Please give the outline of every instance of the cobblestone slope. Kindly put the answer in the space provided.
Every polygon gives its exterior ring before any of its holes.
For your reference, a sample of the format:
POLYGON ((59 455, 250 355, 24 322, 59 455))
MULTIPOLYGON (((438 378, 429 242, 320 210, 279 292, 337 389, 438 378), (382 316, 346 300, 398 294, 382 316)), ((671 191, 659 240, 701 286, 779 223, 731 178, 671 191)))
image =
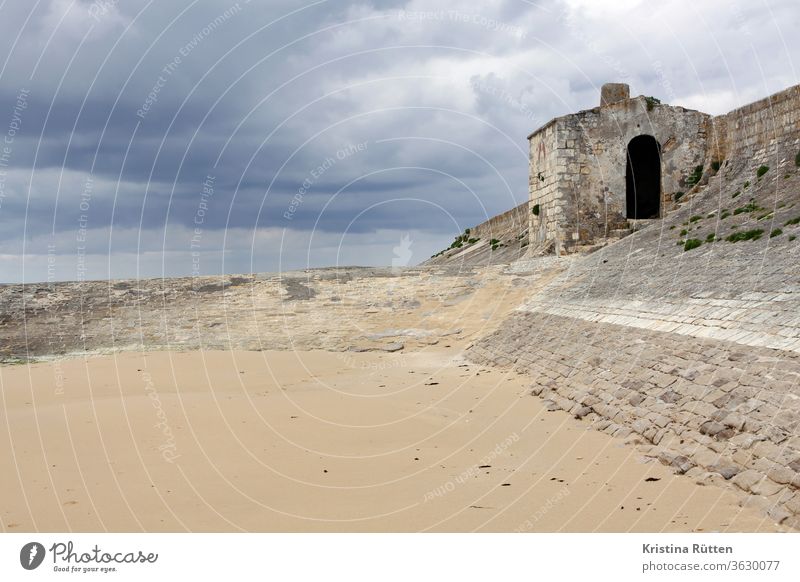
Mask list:
POLYGON ((474 344, 468 356, 480 363, 515 367, 529 372, 534 380, 533 393, 547 399, 552 407, 568 410, 604 431, 644 442, 654 456, 701 481, 725 481, 744 493, 743 502, 761 505, 776 521, 800 528, 800 174, 794 160, 799 147, 796 131, 765 148, 723 163, 718 172, 689 194, 678 209, 664 219, 612 245, 574 260, 567 271, 543 290, 535 294, 493 334, 474 344))

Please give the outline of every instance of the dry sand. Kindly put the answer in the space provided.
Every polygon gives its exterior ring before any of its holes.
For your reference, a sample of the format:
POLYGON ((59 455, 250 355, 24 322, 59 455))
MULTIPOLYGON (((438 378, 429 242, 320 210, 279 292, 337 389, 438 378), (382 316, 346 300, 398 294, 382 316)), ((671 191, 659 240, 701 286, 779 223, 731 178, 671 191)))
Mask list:
POLYGON ((563 412, 547 412, 538 399, 527 394, 530 380, 512 373, 482 368, 459 359, 463 345, 452 343, 403 353, 265 352, 174 352, 128 353, 0 368, 3 429, 0 433, 0 520, 4 531, 472 531, 755 531, 780 529, 756 509, 739 507, 733 491, 700 485, 654 462, 646 462, 635 447, 596 431, 563 412))

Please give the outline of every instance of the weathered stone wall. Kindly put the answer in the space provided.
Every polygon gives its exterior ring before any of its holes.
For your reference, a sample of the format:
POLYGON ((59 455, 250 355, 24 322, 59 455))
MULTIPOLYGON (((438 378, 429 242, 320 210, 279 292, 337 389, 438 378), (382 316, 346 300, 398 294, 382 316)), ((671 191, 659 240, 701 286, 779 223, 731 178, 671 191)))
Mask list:
POLYGON ((480 266, 509 263, 518 259, 528 251, 529 239, 528 233, 530 209, 528 201, 469 229, 467 240, 462 242, 462 246, 443 250, 421 264, 426 265, 453 265, 480 266))
POLYGON ((661 146, 661 217, 674 208, 677 194, 691 190, 694 185, 686 182, 695 167, 702 164, 705 182, 718 171, 711 163, 735 160, 739 166, 723 165, 723 172, 728 173, 754 169, 763 164, 775 167, 781 160, 776 152, 800 130, 800 86, 795 86, 721 116, 713 117, 701 112, 650 102, 643 96, 622 100, 622 85, 609 84, 602 106, 557 118, 530 135, 530 206, 538 205, 541 215, 531 218, 530 231, 535 242, 555 241, 559 248, 590 243, 608 237, 611 232, 627 228, 625 169, 627 144, 638 135, 652 135, 661 146))
POLYGON ((675 193, 687 190, 686 180, 695 166, 703 164, 707 155, 707 136, 710 118, 707 114, 678 107, 656 104, 649 108, 645 97, 637 97, 559 118, 530 136, 531 154, 531 205, 539 204, 541 211, 540 219, 532 221, 531 231, 548 240, 558 239, 565 246, 591 242, 608 237, 611 231, 626 228, 626 180, 627 144, 637 135, 651 135, 660 143, 662 157, 661 180, 661 203, 662 215, 674 206, 675 193))
POLYGON ((672 209, 675 192, 686 190, 685 181, 695 166, 703 163, 706 156, 706 135, 708 116, 702 113, 665 105, 654 105, 649 112, 645 98, 639 97, 604 108, 579 113, 574 121, 581 131, 573 149, 566 152, 575 165, 567 165, 580 174, 574 182, 576 206, 574 224, 570 224, 573 240, 593 240, 607 235, 609 231, 626 222, 626 184, 625 180, 628 143, 637 135, 649 135, 655 138, 661 149, 661 215, 672 209))
POLYGON ((800 129, 800 84, 712 119, 717 136, 711 155, 716 159, 739 159, 750 158, 753 168, 775 161, 776 154, 780 146, 785 144, 787 140, 795 140, 800 129))
POLYGON ((530 205, 532 210, 536 207, 537 214, 531 214, 530 219, 529 233, 531 244, 540 244, 550 241, 561 241, 559 226, 565 219, 560 186, 561 175, 566 171, 566 165, 560 162, 559 143, 564 143, 562 119, 555 119, 529 137, 530 155, 529 189, 530 195, 530 205))
POLYGON ((470 229, 470 235, 476 238, 486 239, 490 240, 493 238, 499 239, 506 236, 507 233, 515 233, 515 237, 527 230, 529 220, 528 217, 530 210, 529 202, 526 201, 512 209, 496 216, 470 229))

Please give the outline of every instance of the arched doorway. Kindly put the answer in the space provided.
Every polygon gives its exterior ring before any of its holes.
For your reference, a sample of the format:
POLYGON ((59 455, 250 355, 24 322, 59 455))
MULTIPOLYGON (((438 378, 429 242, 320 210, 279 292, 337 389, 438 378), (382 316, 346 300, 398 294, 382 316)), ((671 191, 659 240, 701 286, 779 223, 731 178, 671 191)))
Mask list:
POLYGON ((640 135, 632 139, 627 147, 626 188, 626 218, 631 219, 641 219, 658 218, 660 213, 661 183, 661 170, 660 147, 655 138, 649 135, 640 135))

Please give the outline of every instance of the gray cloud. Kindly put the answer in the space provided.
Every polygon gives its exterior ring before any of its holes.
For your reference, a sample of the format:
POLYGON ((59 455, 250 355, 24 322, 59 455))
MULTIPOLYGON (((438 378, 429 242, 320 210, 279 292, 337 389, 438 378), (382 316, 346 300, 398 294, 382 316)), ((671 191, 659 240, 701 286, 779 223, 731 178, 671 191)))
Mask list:
POLYGON ((186 0, 180 2, 51 0, 37 4, 5 3, 0 11, 0 36, 7 59, 0 73, 0 133, 7 134, 22 90, 25 96, 0 191, 0 282, 23 279, 46 279, 48 253, 59 256, 57 278, 74 278, 80 236, 92 257, 87 277, 187 274, 188 244, 196 227, 202 231, 203 272, 299 267, 343 261, 391 264, 391 247, 406 232, 417 238, 417 262, 449 243, 455 233, 524 200, 527 195, 527 134, 554 116, 597 105, 600 83, 616 79, 631 83, 634 94, 656 95, 664 101, 719 113, 798 82, 795 70, 797 11, 790 0, 753 3, 713 0, 704 3, 566 0, 538 2, 515 0, 452 2, 433 0, 333 2, 186 0), (213 195, 203 196, 203 183, 213 176, 213 195))

